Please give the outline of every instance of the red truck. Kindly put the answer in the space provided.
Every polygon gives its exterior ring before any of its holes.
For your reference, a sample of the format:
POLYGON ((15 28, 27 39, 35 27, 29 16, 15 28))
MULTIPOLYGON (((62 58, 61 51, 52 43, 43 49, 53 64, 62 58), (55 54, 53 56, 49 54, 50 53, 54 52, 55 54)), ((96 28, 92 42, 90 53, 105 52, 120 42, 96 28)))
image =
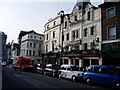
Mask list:
POLYGON ((15 56, 13 60, 13 66, 14 70, 19 69, 22 71, 33 71, 32 60, 32 59, 28 57, 16 56, 15 56))

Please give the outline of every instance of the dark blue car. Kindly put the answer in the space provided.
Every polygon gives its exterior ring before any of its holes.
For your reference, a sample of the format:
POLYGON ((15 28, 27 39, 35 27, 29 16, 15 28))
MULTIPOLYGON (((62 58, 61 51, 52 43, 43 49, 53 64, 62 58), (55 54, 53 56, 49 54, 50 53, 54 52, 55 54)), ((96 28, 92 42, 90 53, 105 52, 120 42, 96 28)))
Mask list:
POLYGON ((111 66, 109 65, 110 66, 104 65, 93 65, 89 66, 84 74, 83 78, 88 84, 93 83, 100 83, 110 85, 112 85, 118 88, 120 88, 120 67, 111 66))

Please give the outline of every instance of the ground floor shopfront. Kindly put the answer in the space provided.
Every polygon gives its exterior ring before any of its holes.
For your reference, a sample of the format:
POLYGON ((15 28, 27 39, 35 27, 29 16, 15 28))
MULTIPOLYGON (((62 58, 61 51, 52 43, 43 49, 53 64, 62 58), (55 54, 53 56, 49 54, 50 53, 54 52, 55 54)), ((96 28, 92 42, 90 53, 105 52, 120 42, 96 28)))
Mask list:
POLYGON ((88 67, 90 65, 101 65, 102 64, 102 60, 100 56, 100 52, 97 50, 86 50, 82 51, 83 50, 79 51, 72 51, 65 53, 64 52, 62 56, 61 54, 61 58, 59 63, 61 64, 59 65, 64 64, 71 64, 76 65, 82 67, 88 67))
POLYGON ((103 65, 115 65, 120 66, 120 42, 113 42, 115 43, 110 43, 102 44, 102 53, 103 65))
POLYGON ((71 64, 76 65, 82 67, 88 67, 90 65, 101 65, 102 63, 102 59, 100 58, 100 54, 99 50, 83 50, 85 51, 81 50, 73 50, 75 51, 70 51, 57 54, 59 53, 55 53, 47 54, 44 56, 44 61, 47 65, 48 63, 51 64, 56 64, 60 66, 60 65, 65 64, 71 64))

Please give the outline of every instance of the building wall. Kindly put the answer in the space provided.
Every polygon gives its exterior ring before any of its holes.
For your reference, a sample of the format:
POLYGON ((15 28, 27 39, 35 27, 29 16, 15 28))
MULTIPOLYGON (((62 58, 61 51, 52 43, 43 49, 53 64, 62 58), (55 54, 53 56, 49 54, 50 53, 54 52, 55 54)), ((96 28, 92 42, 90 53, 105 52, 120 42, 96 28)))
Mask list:
POLYGON ((42 56, 41 55, 44 51, 44 47, 43 43, 44 39, 44 35, 40 34, 42 35, 40 35, 33 33, 28 33, 30 34, 26 34, 26 35, 22 37, 21 49, 20 56, 27 56, 32 58, 32 60, 35 60, 42 59, 42 56))
POLYGON ((45 25, 45 32, 44 30, 45 35, 45 39, 44 43, 45 49, 45 53, 52 51, 53 51, 53 47, 54 49, 54 52, 56 52, 61 49, 59 49, 60 43, 60 37, 59 39, 60 33, 60 27, 61 29, 60 24, 60 20, 61 20, 59 15, 54 18, 48 21, 45 25), (53 38, 53 32, 55 36, 53 38), (54 43, 54 48, 53 45, 52 44, 54 43), (48 27, 49 24, 49 29, 48 27), (55 21, 55 25, 54 23, 55 21))
POLYGON ((7 34, 6 36, 4 32, 0 32, 0 57, 2 61, 6 61, 7 57, 6 59, 6 44, 7 34))

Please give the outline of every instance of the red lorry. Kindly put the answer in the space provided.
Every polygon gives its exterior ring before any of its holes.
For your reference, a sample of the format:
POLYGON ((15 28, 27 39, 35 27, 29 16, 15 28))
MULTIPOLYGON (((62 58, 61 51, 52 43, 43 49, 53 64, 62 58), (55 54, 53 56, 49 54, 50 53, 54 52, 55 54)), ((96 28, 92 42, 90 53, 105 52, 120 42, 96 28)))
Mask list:
POLYGON ((22 71, 33 71, 32 60, 32 59, 28 57, 16 56, 15 56, 13 60, 13 66, 14 70, 19 69, 22 71))

